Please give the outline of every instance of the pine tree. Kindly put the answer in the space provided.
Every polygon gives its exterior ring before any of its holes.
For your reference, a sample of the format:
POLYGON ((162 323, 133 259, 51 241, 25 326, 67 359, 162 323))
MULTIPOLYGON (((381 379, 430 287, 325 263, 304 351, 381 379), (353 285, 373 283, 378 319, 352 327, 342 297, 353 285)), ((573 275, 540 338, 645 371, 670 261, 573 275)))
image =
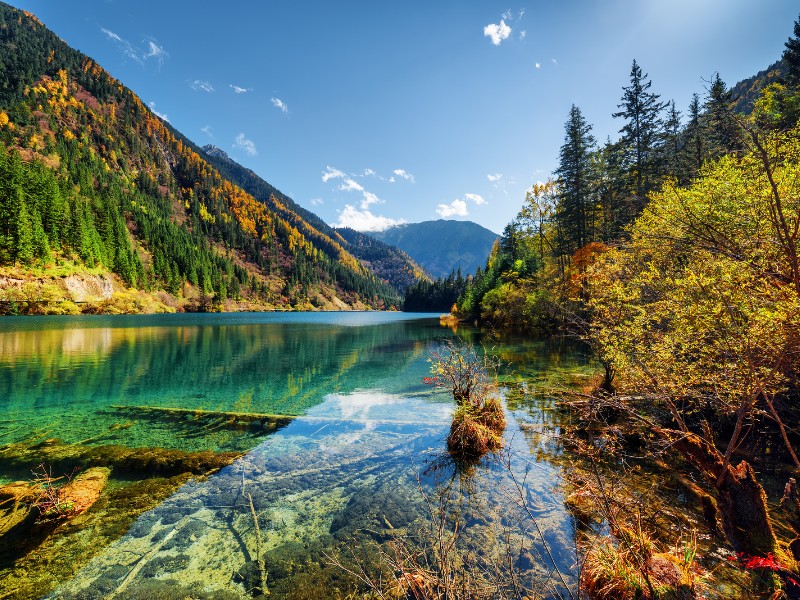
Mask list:
POLYGON ((689 107, 689 120, 687 124, 685 132, 686 140, 686 150, 688 154, 688 172, 689 178, 694 178, 699 172, 703 164, 705 155, 704 128, 704 124, 702 118, 699 96, 696 92, 692 97, 689 107))
POLYGON ((593 235, 589 226, 593 192, 590 162, 591 154, 595 146, 595 138, 590 134, 592 126, 586 122, 577 106, 572 105, 568 119, 565 125, 565 140, 560 150, 559 166, 555 172, 558 178, 560 187, 559 201, 556 211, 556 219, 561 233, 560 244, 560 254, 570 254, 587 243, 593 235))
POLYGON ((705 104, 710 152, 712 159, 723 155, 733 153, 741 149, 741 129, 736 119, 732 108, 733 102, 733 95, 716 72, 710 84, 705 104))
POLYGON ((15 258, 21 263, 26 265, 31 263, 34 257, 33 236, 33 229, 31 216, 24 198, 22 190, 19 187, 16 192, 15 205, 15 213, 12 219, 12 228, 14 239, 15 258))
POLYGON ((669 176, 675 179, 681 179, 683 172, 683 167, 681 163, 681 158, 683 142, 682 139, 680 111, 677 111, 674 100, 667 105, 667 114, 664 126, 664 145, 663 149, 664 157, 664 173, 669 176))
POLYGON ((785 50, 783 54, 783 59, 787 67, 787 74, 786 78, 788 83, 793 86, 800 86, 800 18, 794 22, 794 37, 788 39, 785 45, 785 50))
POLYGON ((629 174, 635 182, 633 191, 635 198, 633 209, 634 214, 629 215, 629 219, 635 217, 644 205, 647 193, 654 189, 658 172, 657 150, 662 140, 663 130, 661 114, 666 104, 659 102, 660 96, 649 91, 652 83, 634 59, 630 74, 630 85, 623 88, 622 102, 617 106, 623 110, 612 114, 616 118, 623 118, 627 121, 620 131, 623 135, 621 141, 626 150, 626 160, 629 174))

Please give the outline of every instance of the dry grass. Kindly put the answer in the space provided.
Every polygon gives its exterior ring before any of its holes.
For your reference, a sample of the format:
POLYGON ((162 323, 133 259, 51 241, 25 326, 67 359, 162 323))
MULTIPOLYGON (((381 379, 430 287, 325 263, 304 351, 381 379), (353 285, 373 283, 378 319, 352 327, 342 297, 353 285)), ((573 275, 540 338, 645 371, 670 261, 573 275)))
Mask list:
POLYGON ((499 400, 491 397, 480 405, 463 405, 458 407, 455 412, 447 440, 448 451, 456 458, 471 460, 479 458, 490 452, 499 450, 503 446, 502 435, 506 425, 506 421, 502 406, 499 400))

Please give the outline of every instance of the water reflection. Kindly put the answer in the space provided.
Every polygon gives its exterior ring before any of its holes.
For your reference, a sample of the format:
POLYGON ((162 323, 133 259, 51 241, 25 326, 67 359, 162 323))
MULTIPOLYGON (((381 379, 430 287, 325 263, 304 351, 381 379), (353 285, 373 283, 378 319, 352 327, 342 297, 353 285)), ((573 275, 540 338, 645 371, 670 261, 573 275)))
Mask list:
MULTIPOLYGON (((123 326, 130 321, 89 321, 94 327, 69 326, 59 329, 17 329, 0 333, 0 402, 9 422, 0 423, 0 443, 13 443, 41 433, 72 443, 92 437, 105 429, 116 428, 107 441, 126 445, 172 447, 190 450, 224 447, 226 440, 205 439, 206 445, 153 428, 118 426, 137 416, 128 410, 122 420, 117 407, 148 406, 292 415, 302 414, 330 392, 346 393, 397 372, 424 353, 428 341, 443 334, 434 321, 424 322, 381 318, 381 324, 353 326, 330 317, 327 322, 267 321, 238 317, 230 323, 223 321, 173 325, 168 322, 139 328, 123 326)), ((409 382, 393 382, 404 389, 409 382)))

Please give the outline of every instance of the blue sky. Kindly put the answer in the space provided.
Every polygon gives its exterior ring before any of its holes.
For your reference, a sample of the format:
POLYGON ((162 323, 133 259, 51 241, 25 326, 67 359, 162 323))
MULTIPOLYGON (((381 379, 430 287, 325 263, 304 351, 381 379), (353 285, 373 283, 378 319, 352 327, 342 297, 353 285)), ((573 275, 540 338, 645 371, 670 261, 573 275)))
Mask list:
POLYGON ((778 60, 800 10, 797 0, 572 0, 527 2, 467 1, 231 1, 15 0, 10 3, 34 13, 69 44, 92 57, 197 144, 214 144, 328 222, 368 230, 399 222, 415 222, 439 218, 470 219, 498 232, 517 214, 529 185, 547 178, 555 167, 571 103, 579 106, 598 140, 616 139, 622 123, 613 117, 634 58, 651 77, 653 90, 685 112, 693 92, 701 93, 716 70, 730 86, 778 60))

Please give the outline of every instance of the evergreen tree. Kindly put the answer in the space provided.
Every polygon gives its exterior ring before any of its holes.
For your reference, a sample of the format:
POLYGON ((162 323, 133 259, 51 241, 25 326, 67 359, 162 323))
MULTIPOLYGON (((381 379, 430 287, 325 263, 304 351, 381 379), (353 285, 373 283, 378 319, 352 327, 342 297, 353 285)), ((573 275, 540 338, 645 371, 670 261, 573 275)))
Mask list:
POLYGON ((783 54, 783 59, 787 67, 787 74, 786 78, 788 83, 793 86, 800 86, 800 18, 794 22, 794 37, 788 39, 785 45, 785 50, 783 54))
POLYGON ((663 165, 664 174, 678 180, 682 179, 684 169, 681 161, 683 142, 682 137, 680 112, 676 108, 674 100, 668 103, 666 119, 664 125, 664 143, 663 150, 664 158, 663 165))
POLYGON ((708 138, 711 159, 741 150, 741 129, 734 115, 733 108, 733 94, 722 80, 716 72, 710 84, 705 104, 708 132, 708 138))
POLYGON ((617 106, 622 110, 612 114, 616 118, 623 118, 627 121, 620 131, 623 135, 620 141, 626 149, 626 162, 627 170, 634 183, 633 188, 634 202, 632 208, 633 214, 628 215, 628 219, 635 217, 645 204, 647 193, 655 188, 658 172, 657 150, 663 138, 663 127, 661 114, 666 104, 659 102, 659 95, 649 91, 652 83, 634 59, 630 74, 630 85, 623 88, 622 102, 617 106))
POLYGON ((33 260, 34 256, 33 229, 31 215, 28 209, 21 189, 17 188, 15 195, 15 214, 12 223, 12 227, 14 239, 15 258, 22 264, 30 264, 33 260))
POLYGON ((595 145, 595 138, 590 134, 592 126, 586 122, 577 106, 572 105, 568 119, 565 125, 565 140, 560 150, 559 165, 555 172, 558 178, 560 187, 559 201, 556 212, 556 219, 561 233, 559 251, 563 254, 570 254, 587 243, 593 236, 590 226, 590 216, 593 211, 592 184, 590 157, 595 145))
POLYGON ((688 178, 693 178, 698 174, 703 164, 705 152, 704 131, 699 95, 694 93, 690 102, 689 109, 689 120, 685 129, 686 144, 685 148, 688 155, 688 178))
POLYGON ((609 138, 603 147, 592 154, 592 168, 599 215, 598 236, 603 240, 608 241, 617 237, 625 223, 623 205, 627 191, 624 182, 624 152, 622 146, 618 143, 612 143, 609 138))

